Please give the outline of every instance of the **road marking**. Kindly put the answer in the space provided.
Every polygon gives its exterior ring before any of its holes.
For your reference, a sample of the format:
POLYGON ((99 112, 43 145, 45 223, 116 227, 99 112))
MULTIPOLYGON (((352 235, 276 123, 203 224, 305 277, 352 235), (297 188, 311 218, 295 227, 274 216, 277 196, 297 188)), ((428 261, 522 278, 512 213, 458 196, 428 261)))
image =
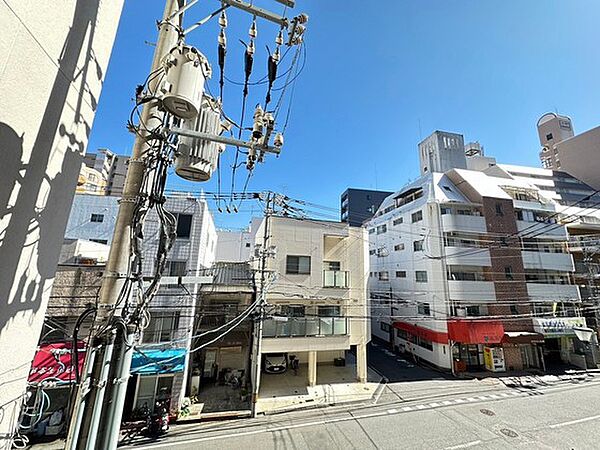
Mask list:
POLYGON ((404 407, 403 406, 402 411, 406 412, 411 411, 414 409, 411 407, 406 406, 408 407, 404 407))
POLYGON ((389 414, 395 414, 399 411, 396 409, 391 409, 386 412, 389 414))
POLYGON ((430 402, 429 407, 434 408, 436 408, 442 405, 439 403, 437 403, 433 402, 435 403, 431 403, 430 402))
POLYGON ((511 396, 507 393, 501 393, 500 396, 505 397, 505 398, 511 396))
POLYGON ((478 396, 480 397, 476 397, 480 400, 489 400, 489 397, 487 396, 478 396))
POLYGON ((582 423, 593 420, 599 419, 600 415, 595 415, 597 416, 593 416, 576 420, 561 423, 550 425, 549 428, 553 429, 575 424, 582 423))
POLYGON ((457 398, 459 399, 455 399, 454 402, 455 403, 465 403, 465 400, 461 398, 457 398))
POLYGON ((468 397, 470 398, 466 398, 466 401, 470 402, 474 402, 477 401, 477 398, 473 397, 468 397))
POLYGON ((416 408, 418 410, 422 410, 427 408, 427 406, 425 405, 420 404, 422 405, 417 405, 416 408))
POLYGON ((448 406, 446 405, 451 405, 452 403, 452 401, 448 400, 444 401, 443 400, 442 404, 448 406))
POLYGON ((478 445, 482 443, 482 441, 480 440, 475 440, 477 441, 472 441, 467 443, 456 445, 457 446, 446 447, 445 450, 454 450, 472 447, 478 445))
POLYGON ((493 399, 499 399, 500 397, 500 396, 495 394, 491 394, 489 397, 493 399))

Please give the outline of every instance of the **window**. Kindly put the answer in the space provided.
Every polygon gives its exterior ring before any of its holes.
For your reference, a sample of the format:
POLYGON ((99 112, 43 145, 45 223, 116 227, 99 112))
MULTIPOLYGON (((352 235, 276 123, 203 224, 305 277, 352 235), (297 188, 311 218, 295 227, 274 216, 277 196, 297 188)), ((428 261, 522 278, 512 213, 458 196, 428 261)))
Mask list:
POLYGON ((307 275, 310 274, 311 268, 311 260, 310 256, 296 256, 288 255, 286 261, 286 274, 303 274, 307 275))
POLYGON ((416 335, 415 339, 415 343, 419 346, 428 350, 433 351, 433 342, 426 339, 416 335))
POLYGON ((451 188, 449 186, 445 186, 444 184, 443 188, 447 191, 449 192, 453 192, 451 188))
POLYGON ((301 305, 283 305, 281 308, 281 314, 285 317, 304 317, 305 315, 305 307, 301 305))
POLYGON ((90 220, 92 222, 98 223, 102 223, 104 219, 104 214, 93 214, 92 212, 90 220))
POLYGON ((340 306, 318 306, 318 309, 317 313, 319 317, 341 317, 341 310, 340 306))
POLYGON ((474 316, 480 316, 480 307, 478 306, 467 306, 466 309, 466 315, 469 316, 473 317, 474 316))
POLYGON ((404 249, 405 247, 403 243, 399 243, 394 246, 394 250, 397 251, 405 250, 404 249))
POLYGON ((179 261, 167 260, 166 273, 170 276, 183 276, 187 275, 187 261, 179 261))
POLYGON ((380 329, 385 332, 390 332, 390 326, 389 324, 384 322, 380 322, 380 329))
POLYGON ((418 314, 423 315, 429 316, 431 315, 430 304, 428 303, 418 303, 418 314))
POLYGON ((452 213, 452 209, 448 207, 440 207, 441 215, 453 214, 452 213))
POLYGON ((500 203, 496 203, 495 206, 496 216, 502 217, 504 214, 503 215, 502 205, 500 203))
POLYGON ((413 242, 413 249, 415 252, 419 251, 423 251, 424 240, 418 240, 413 242))
POLYGON ((341 262, 339 261, 324 261, 324 270, 335 271, 341 271, 341 262))
POLYGON ((505 269, 505 275, 507 280, 513 280, 514 278, 513 272, 512 270, 512 266, 506 266, 505 269))
POLYGON ((510 311, 512 315, 518 315, 519 313, 518 309, 516 305, 510 305, 510 311))
POLYGON ((107 244, 107 239, 92 239, 94 238, 90 239, 90 241, 102 244, 107 244))
POLYGON ((179 325, 180 311, 164 312, 151 312, 149 326, 143 331, 142 342, 145 343, 159 343, 171 341, 175 338, 179 325))
POLYGON ((393 220, 393 225, 395 226, 403 223, 403 217, 400 217, 393 220))
POLYGON ((397 337, 406 340, 408 340, 408 333, 404 330, 402 330, 398 328, 397 327, 396 332, 397 337))
POLYGON ((406 271, 396 271, 396 277, 399 278, 406 278, 406 271))
POLYGON ((370 251, 369 249, 369 255, 374 255, 376 254, 376 250, 375 249, 371 249, 370 251))
POLYGON ((180 238, 189 238, 191 233, 192 218, 192 214, 177 214, 177 221, 176 236, 180 238))
POLYGON ((245 246, 246 248, 250 248, 251 247, 251 243, 245 243, 245 246))
POLYGON ((378 279, 381 281, 388 281, 389 279, 389 275, 387 271, 381 271, 383 272, 378 272, 378 279))
POLYGON ((423 219, 423 215, 421 210, 419 210, 411 215, 412 224, 420 221, 423 219))
POLYGON ((374 234, 376 231, 376 229, 374 228, 372 228, 368 230, 369 235, 370 234, 374 234))
POLYGON ((382 224, 384 225, 377 226, 377 234, 382 234, 386 232, 387 230, 387 226, 386 224, 382 224))
POLYGON ((416 282, 427 282, 428 280, 427 272, 425 271, 416 271, 415 274, 415 278, 416 282))
POLYGON ((548 133, 546 136, 546 140, 551 140, 553 139, 553 135, 552 133, 548 133))

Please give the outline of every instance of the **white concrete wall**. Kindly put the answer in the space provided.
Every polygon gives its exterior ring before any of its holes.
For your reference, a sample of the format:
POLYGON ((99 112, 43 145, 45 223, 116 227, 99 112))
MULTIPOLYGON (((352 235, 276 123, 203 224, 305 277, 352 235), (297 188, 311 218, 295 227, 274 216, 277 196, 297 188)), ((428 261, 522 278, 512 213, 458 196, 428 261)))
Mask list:
MULTIPOLYGON (((3 363, 0 378, 0 404, 4 406, 0 418, 0 439, 13 432, 27 377, 41 328, 66 225, 70 205, 102 86, 120 16, 123 0, 50 1, 18 0, 4 0, 0 5, 0 100, 0 165, 2 172, 0 179, 0 299, 0 359, 3 363)), ((1 447, 9 447, 8 439, 0 440, 1 447)))
POLYGON ((86 194, 75 194, 64 236, 68 239, 94 239, 107 241, 107 245, 111 244, 118 212, 119 208, 119 198, 114 196, 101 196, 86 194), (92 214, 100 214, 104 216, 102 222, 92 222, 91 219, 92 214))
MULTIPOLYGON (((322 350, 347 349, 352 345, 360 345, 368 343, 370 339, 370 324, 368 318, 368 299, 366 290, 368 275, 368 240, 365 228, 351 227, 344 223, 293 219, 273 216, 270 220, 268 245, 276 247, 276 257, 268 260, 268 269, 276 273, 276 281, 269 287, 268 302, 275 305, 287 304, 304 305, 308 314, 316 314, 316 310, 319 305, 340 305, 342 316, 348 316, 348 338, 307 338, 303 340, 296 338, 278 338, 269 340, 268 345, 269 352, 280 351, 307 351, 313 349, 310 345, 316 345, 322 350), (342 271, 349 271, 349 288, 323 288, 323 277, 324 261, 340 261, 342 271), (311 256, 311 271, 310 275, 286 274, 286 260, 288 255, 311 256)), ((255 243, 261 246, 264 229, 264 221, 257 229, 255 243)))

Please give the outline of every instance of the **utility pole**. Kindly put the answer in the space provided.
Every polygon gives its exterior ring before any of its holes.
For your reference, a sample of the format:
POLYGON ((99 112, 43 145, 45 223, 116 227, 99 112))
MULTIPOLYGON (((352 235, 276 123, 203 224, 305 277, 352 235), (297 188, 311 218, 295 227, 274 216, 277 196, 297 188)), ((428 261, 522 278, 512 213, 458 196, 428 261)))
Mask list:
MULTIPOLYGON (((142 183, 147 170, 143 156, 149 149, 148 140, 150 133, 141 129, 136 135, 115 227, 114 234, 99 296, 97 319, 99 326, 88 350, 81 384, 78 389, 66 446, 68 450, 93 449, 114 449, 117 445, 125 395, 133 350, 134 333, 129 327, 114 327, 113 319, 120 316, 121 307, 128 303, 128 294, 117 304, 130 270, 132 223, 138 200, 142 194, 142 183), (116 355, 116 364, 111 363, 116 355)), ((159 32, 150 73, 155 73, 161 66, 163 58, 178 43, 180 26, 171 21, 183 2, 179 0, 166 0, 163 18, 158 25, 159 32)), ((140 115, 147 131, 160 127, 165 113, 158 108, 157 100, 145 104, 140 115)), ((149 77, 149 89, 154 92, 158 91, 159 77, 149 77)), ((181 16, 176 20, 181 24, 181 16)))
POLYGON ((267 194, 265 212, 262 249, 260 255, 260 272, 259 301, 257 307, 258 311, 254 329, 254 340, 252 362, 253 366, 252 389, 252 416, 256 417, 256 407, 260 382, 262 357, 261 353, 263 330, 263 323, 265 319, 265 312, 267 301, 266 296, 267 292, 266 283, 266 264, 269 253, 268 247, 270 218, 273 212, 273 194, 269 191, 267 194))

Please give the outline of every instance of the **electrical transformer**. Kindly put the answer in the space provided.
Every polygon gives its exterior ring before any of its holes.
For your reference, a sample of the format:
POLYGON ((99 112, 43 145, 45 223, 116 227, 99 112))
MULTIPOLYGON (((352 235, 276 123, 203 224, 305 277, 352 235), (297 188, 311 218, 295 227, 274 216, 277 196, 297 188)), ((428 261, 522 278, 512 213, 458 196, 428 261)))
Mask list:
MULTIPOLYGON (((175 171, 178 176, 190 181, 200 182, 209 180, 216 167, 221 146, 220 144, 206 140, 190 137, 180 136, 177 148, 175 160, 175 171)), ((192 130, 213 135, 218 135, 221 129, 220 120, 220 104, 215 100, 207 96, 204 96, 200 105, 199 112, 195 119, 189 119, 184 121, 182 127, 192 130)))
POLYGON ((164 64, 166 75, 162 88, 163 95, 162 99, 164 108, 169 112, 182 119, 192 119, 198 115, 203 95, 205 80, 211 77, 211 68, 206 57, 193 47, 184 45, 180 45, 173 49, 165 59, 164 64))

